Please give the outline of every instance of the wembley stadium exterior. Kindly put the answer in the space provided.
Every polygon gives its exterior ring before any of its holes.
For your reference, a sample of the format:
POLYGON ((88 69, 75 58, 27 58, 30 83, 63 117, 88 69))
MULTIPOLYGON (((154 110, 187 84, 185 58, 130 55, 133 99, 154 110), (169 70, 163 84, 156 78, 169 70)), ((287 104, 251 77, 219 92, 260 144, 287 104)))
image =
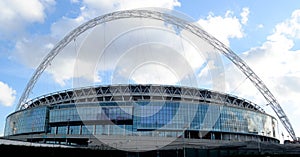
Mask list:
POLYGON ((242 98, 205 89, 201 89, 186 87, 159 85, 112 85, 108 86, 103 86, 89 87, 67 90, 49 94, 34 99, 28 102, 28 108, 14 112, 7 117, 4 136, 7 138, 34 142, 53 143, 76 145, 92 145, 97 143, 95 137, 103 138, 108 137, 141 137, 139 138, 159 137, 160 139, 174 137, 174 138, 183 137, 187 139, 230 141, 266 141, 279 143, 277 120, 273 117, 267 114, 257 105, 242 98))
MULTIPOLYGON (((37 68, 27 85, 18 103, 15 111, 7 116, 3 138, 33 142, 79 146, 107 146, 129 151, 148 150, 156 150, 165 146, 174 144, 178 146, 184 144, 186 140, 192 147, 220 143, 224 146, 229 143, 249 141, 279 143, 279 130, 277 118, 281 122, 292 139, 296 141, 296 136, 291 124, 279 103, 263 82, 247 64, 228 47, 189 20, 183 19, 163 11, 151 10, 126 10, 106 14, 87 21, 66 35, 48 54, 37 68), (258 105, 243 98, 209 89, 202 89, 198 86, 189 85, 181 86, 161 84, 141 84, 107 83, 111 85, 86 86, 50 93, 30 100, 28 98, 35 84, 45 69, 50 65, 53 60, 70 42, 75 41, 83 32, 105 23, 110 30, 112 26, 122 29, 117 32, 113 31, 111 38, 102 38, 107 43, 94 49, 120 50, 122 58, 116 58, 117 61, 129 59, 139 53, 133 53, 127 57, 122 52, 130 54, 130 50, 143 53, 145 49, 144 45, 151 47, 150 43, 165 46, 167 51, 178 42, 168 46, 169 40, 178 41, 184 49, 185 41, 180 37, 185 36, 190 45, 195 46, 196 53, 200 50, 207 54, 209 59, 221 59, 210 53, 219 52, 229 59, 253 84, 259 91, 276 114, 276 118, 267 113, 258 105), (156 38, 144 37, 148 40, 123 40, 123 35, 127 35, 131 38, 130 34, 148 34, 140 31, 149 29, 149 34, 166 32, 170 34, 164 44, 156 44, 162 42, 156 38), (114 49, 115 45, 110 43, 119 43, 118 39, 129 42, 125 46, 114 49), (130 21, 122 21, 128 25, 121 27, 113 22, 126 19, 130 21), (149 20, 150 27, 139 21, 142 19, 149 20), (140 49, 132 49, 135 45, 141 46, 140 49), (167 24, 177 27, 166 28, 167 24), (159 22, 153 28, 154 21, 159 22)), ((176 52, 178 58, 171 61, 167 52, 165 60, 156 61, 170 61, 162 64, 180 74, 185 74, 186 67, 190 68, 188 60, 182 57, 183 63, 178 56, 184 56, 174 47, 171 52, 176 52), (166 64, 173 62, 177 64, 166 64), (180 72, 179 67, 183 67, 180 72)), ((128 62, 118 62, 116 69, 127 65, 129 74, 138 66, 161 57, 162 49, 152 49, 156 52, 148 56, 144 55, 140 62, 136 60, 130 63, 138 63, 128 65, 128 62)), ((214 85, 221 84, 218 80, 214 85)), ((90 56, 95 59, 100 56, 90 56)), ((108 50, 106 54, 112 54, 108 50)), ((117 57, 113 54, 112 58, 117 57)))

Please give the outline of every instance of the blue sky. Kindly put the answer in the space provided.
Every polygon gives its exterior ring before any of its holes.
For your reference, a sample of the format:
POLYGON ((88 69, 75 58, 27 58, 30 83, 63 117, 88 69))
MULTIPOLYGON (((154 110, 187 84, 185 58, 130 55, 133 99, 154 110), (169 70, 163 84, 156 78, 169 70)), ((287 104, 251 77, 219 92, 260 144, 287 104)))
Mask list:
MULTIPOLYGON (((297 100, 300 96, 300 7, 300 1, 296 0, 274 2, 270 0, 260 1, 247 0, 239 1, 230 0, 224 1, 209 1, 199 0, 195 1, 179 0, 85 0, 64 0, 60 1, 50 0, 28 0, 24 1, 10 0, 1 0, 0 5, 0 120, 0 134, 3 134, 6 116, 15 110, 19 98, 36 67, 51 48, 70 31, 77 26, 92 18, 112 11, 145 7, 160 7, 177 10, 191 17, 205 30, 227 45, 243 59, 244 59, 265 83, 276 97, 292 123, 296 134, 300 136, 300 123, 297 119, 300 115, 300 106, 297 100)), ((244 76, 239 74, 233 75, 237 69, 225 62, 226 72, 231 75, 226 75, 226 91, 230 93, 244 97, 260 105, 272 114, 265 101, 250 83, 244 80, 244 76)), ((58 78, 62 73, 64 69, 58 70, 59 66, 53 65, 39 80, 33 95, 39 95, 55 89, 68 88, 70 84, 70 76, 64 73, 63 78, 58 78)))

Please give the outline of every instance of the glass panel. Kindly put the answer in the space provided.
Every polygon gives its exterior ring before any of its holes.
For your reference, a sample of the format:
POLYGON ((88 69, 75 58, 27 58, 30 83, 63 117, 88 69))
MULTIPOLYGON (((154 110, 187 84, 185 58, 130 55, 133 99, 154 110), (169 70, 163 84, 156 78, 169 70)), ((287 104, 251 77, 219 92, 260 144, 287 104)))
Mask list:
POLYGON ((77 135, 80 134, 80 126, 71 126, 69 127, 70 131, 69 129, 69 134, 73 134, 77 135))
POLYGON ((65 126, 59 126, 57 129, 57 134, 67 134, 67 127, 65 126))
POLYGON ((97 105, 94 104, 90 106, 80 106, 71 108, 55 109, 51 110, 50 113, 50 123, 56 122, 77 121, 98 120, 132 120, 132 107, 128 106, 117 106, 111 103, 112 106, 108 106, 109 103, 101 103, 97 105))
POLYGON ((38 107, 29 109, 14 113, 7 118, 5 129, 5 136, 9 135, 25 133, 34 132, 45 132, 46 130, 46 118, 48 110, 49 109, 45 106, 41 107, 38 107))
POLYGON ((94 125, 83 125, 82 128, 82 135, 93 134, 94 130, 94 125))

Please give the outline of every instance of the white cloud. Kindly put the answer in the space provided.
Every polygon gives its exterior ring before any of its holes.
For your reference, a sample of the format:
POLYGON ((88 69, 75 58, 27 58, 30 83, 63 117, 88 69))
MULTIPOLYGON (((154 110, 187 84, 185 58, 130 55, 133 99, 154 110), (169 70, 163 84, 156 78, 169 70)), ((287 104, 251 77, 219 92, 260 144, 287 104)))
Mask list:
POLYGON ((290 19, 277 25, 276 24, 274 35, 285 35, 286 37, 295 38, 300 38, 300 10, 295 10, 292 14, 290 19))
POLYGON ((79 0, 71 0, 71 3, 79 3, 79 0))
POLYGON ((84 6, 85 6, 82 11, 82 15, 85 17, 89 17, 90 18, 96 16, 98 16, 100 12, 101 14, 119 10, 132 9, 136 8, 151 7, 159 7, 163 8, 172 9, 177 6, 181 5, 179 1, 177 0, 162 0, 156 1, 158 0, 125 0, 83 0, 84 6))
POLYGON ((15 100, 16 96, 16 91, 10 87, 6 84, 0 81, 0 104, 6 106, 12 106, 15 100))
MULTIPOLYGON (((159 20, 155 26, 156 27, 143 27, 143 25, 153 24, 153 21, 147 24, 150 20, 132 19, 131 20, 121 21, 115 21, 112 23, 106 23, 105 27, 111 29, 107 30, 103 29, 104 27, 98 27, 87 37, 85 42, 81 47, 80 52, 77 56, 79 60, 76 70, 78 70, 86 76, 93 75, 95 71, 99 69, 103 71, 113 71, 112 79, 113 83, 127 83, 131 81, 138 83, 159 83, 175 84, 180 81, 189 73, 194 69, 198 67, 201 60, 201 56, 198 53, 195 47, 191 47, 191 41, 182 40, 182 38, 174 32, 172 33, 157 28, 165 28, 165 23, 159 20), (85 63, 88 62, 89 66, 97 63, 94 67, 86 68, 85 63), (145 72, 149 74, 149 76, 145 78, 145 72), (105 32, 105 38, 103 38, 103 32, 105 32), (100 50, 104 50, 104 52, 99 52, 100 50), (169 59, 172 54, 172 60, 169 59), (124 27, 117 27, 121 25, 124 27), (197 62, 194 61, 198 58, 197 62), (162 37, 161 34, 165 34, 162 37)), ((191 84, 191 82, 186 81, 182 81, 181 84, 191 84)), ((200 46, 204 50, 205 43, 200 46)))
MULTIPOLYGON (((250 49, 241 56, 263 81, 278 100, 285 112, 287 114, 295 128, 296 133, 300 131, 300 123, 298 119, 300 115, 300 108, 298 99, 300 96, 300 69, 299 71, 300 63, 300 50, 296 49, 294 40, 298 40, 300 38, 299 34, 300 30, 300 10, 296 10, 292 13, 291 17, 283 22, 276 25, 273 33, 267 37, 266 41, 261 46, 250 49)), ((249 81, 244 81, 247 83, 238 84, 246 77, 242 75, 236 75, 237 70, 232 67, 227 67, 228 75, 226 75, 228 92, 233 91, 233 88, 238 87, 236 91, 237 95, 246 97, 258 104, 263 104, 267 103, 262 96, 258 97, 259 93, 249 81), (235 72, 235 76, 231 74, 235 72)))
POLYGON ((170 67, 163 65, 160 63, 148 63, 150 64, 145 64, 141 66, 137 69, 133 71, 131 76, 129 77, 135 82, 141 84, 170 84, 174 85, 181 80, 176 75, 176 71, 170 67))
MULTIPOLYGON (((62 40, 65 35, 78 26, 86 20, 81 16, 75 18, 71 18, 63 17, 57 21, 52 24, 50 29, 52 33, 44 35, 37 35, 25 36, 17 41, 15 47, 15 55, 17 59, 22 61, 22 63, 34 69, 41 63, 42 59, 46 56, 59 40, 62 40)), ((62 86, 65 86, 65 81, 71 79, 73 76, 73 74, 76 54, 75 51, 74 41, 64 49, 62 51, 52 62, 50 66, 46 70, 46 72, 50 73, 54 81, 62 86)), ((76 40, 81 40, 80 37, 76 40)), ((77 45, 78 48, 81 45, 77 45)))
POLYGON ((242 16, 241 23, 245 25, 246 23, 247 25, 248 20, 249 12, 250 14, 249 8, 245 8, 241 9, 243 10, 241 14, 240 13, 241 18, 242 16))
MULTIPOLYGON (((146 0, 142 1, 138 0, 125 0, 127 1, 119 0, 83 0, 80 7, 80 13, 76 18, 63 17, 59 20, 53 23, 51 27, 51 33, 46 35, 40 35, 28 36, 24 37, 16 42, 16 56, 25 64, 35 69, 42 59, 51 49, 51 48, 69 32, 73 29, 86 21, 90 19, 108 12, 112 12, 112 11, 129 9, 147 7, 161 7, 171 9, 176 6, 180 6, 180 2, 176 0, 162 0, 158 1, 146 0)), ((51 68, 45 70, 52 75, 54 80, 61 85, 65 85, 65 81, 69 80, 73 77, 80 77, 84 73, 80 74, 74 73, 74 66, 75 62, 80 63, 90 63, 86 60, 76 60, 76 55, 73 54, 76 48, 72 42, 70 47, 68 47, 62 52, 57 56, 51 65, 51 68)), ((35 20, 34 22, 43 22, 45 15, 43 11, 44 6, 42 6, 40 10, 41 18, 35 20)), ((100 78, 91 75, 89 79, 100 81, 100 78)), ((80 43, 83 39, 77 39, 77 50, 80 46, 80 43)), ((71 3, 78 3, 78 0, 72 0, 71 3)), ((93 71, 89 65, 90 70, 88 72, 93 71)), ((81 64, 86 67, 88 64, 81 64)))
POLYGON ((250 12, 248 8, 243 8, 243 10, 241 14, 242 19, 239 19, 235 16, 234 16, 232 11, 228 10, 224 16, 225 17, 219 16, 215 16, 211 13, 205 18, 207 19, 199 19, 198 24, 202 27, 209 33, 211 34, 223 43, 228 46, 230 45, 229 40, 231 38, 241 38, 245 35, 243 31, 242 26, 247 23, 248 19, 249 12, 250 12))
POLYGON ((56 3, 55 2, 54 0, 28 0, 24 1, 14 0, 1 0, 0 3, 0 34, 5 35, 9 35, 9 33, 14 33, 15 31, 19 31, 24 29, 24 28, 27 24, 37 22, 42 23, 44 20, 46 16, 45 11, 48 7, 52 6, 56 3))
POLYGON ((263 24, 259 24, 258 26, 257 24, 257 28, 263 28, 265 26, 263 24))
MULTIPOLYGON (((23 64, 32 68, 36 69, 41 62, 43 58, 47 55, 57 42, 63 36, 57 32, 63 33, 67 33, 62 29, 56 26, 58 25, 53 25, 52 27, 53 31, 52 36, 48 35, 38 36, 33 36, 25 37, 21 40, 17 41, 15 48, 15 55, 17 59, 22 61, 23 64)), ((52 61, 50 65, 45 71, 52 75, 53 80, 62 86, 66 85, 65 84, 65 80, 71 79, 73 75, 74 65, 76 56, 74 42, 68 46, 52 61)), ((66 26, 63 28, 72 27, 76 24, 72 25, 70 21, 69 24, 71 25, 64 25, 66 26)))

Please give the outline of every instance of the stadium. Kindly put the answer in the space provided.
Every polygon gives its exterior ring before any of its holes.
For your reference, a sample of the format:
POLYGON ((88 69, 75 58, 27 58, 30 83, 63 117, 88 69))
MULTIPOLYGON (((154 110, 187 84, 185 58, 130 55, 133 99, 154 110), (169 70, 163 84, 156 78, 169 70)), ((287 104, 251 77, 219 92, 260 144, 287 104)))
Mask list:
POLYGON ((278 142, 277 120, 273 117, 265 113, 260 107, 253 103, 237 97, 208 90, 173 86, 151 85, 120 85, 116 86, 107 86, 91 87, 62 91, 39 97, 30 101, 27 109, 16 112, 8 116, 5 131, 5 136, 12 136, 12 138, 22 139, 26 141, 42 142, 51 143, 55 142, 63 144, 80 145, 88 145, 88 142, 94 139, 88 139, 89 135, 126 136, 147 136, 149 137, 158 136, 162 138, 167 137, 175 137, 183 136, 188 139, 201 139, 239 141, 258 140, 263 141, 278 142))
MULTIPOLYGON (((274 143, 279 143, 278 117, 293 139, 297 139, 287 117, 274 97, 262 81, 251 69, 247 64, 226 46, 197 26, 190 22, 167 13, 154 10, 129 10, 111 13, 90 20, 72 31, 52 49, 37 69, 28 84, 20 100, 16 111, 7 116, 4 137, 6 139, 25 141, 37 143, 55 144, 84 147, 114 148, 129 151, 155 150, 167 146, 176 148, 186 142, 195 146, 214 145, 225 145, 229 143, 252 141, 274 143), (257 104, 237 96, 210 89, 181 85, 153 84, 118 84, 87 86, 52 92, 29 100, 28 96, 41 74, 61 50, 69 43, 85 31, 98 25, 122 19, 148 19, 152 25, 154 21, 159 21, 161 25, 171 24, 182 29, 180 34, 196 39, 195 43, 200 42, 203 50, 205 48, 205 44, 220 52, 238 67, 247 77, 264 97, 275 112, 278 118, 267 113, 257 104)), ((178 30, 171 30, 170 34, 178 35, 178 30)), ((153 27, 143 27, 147 29, 153 29, 153 27)), ((114 45, 110 44, 107 49, 114 45)), ((153 39, 147 36, 148 40, 153 39)), ((138 27, 137 31, 142 30, 138 27)), ((184 74, 182 71, 177 73, 184 74)))

